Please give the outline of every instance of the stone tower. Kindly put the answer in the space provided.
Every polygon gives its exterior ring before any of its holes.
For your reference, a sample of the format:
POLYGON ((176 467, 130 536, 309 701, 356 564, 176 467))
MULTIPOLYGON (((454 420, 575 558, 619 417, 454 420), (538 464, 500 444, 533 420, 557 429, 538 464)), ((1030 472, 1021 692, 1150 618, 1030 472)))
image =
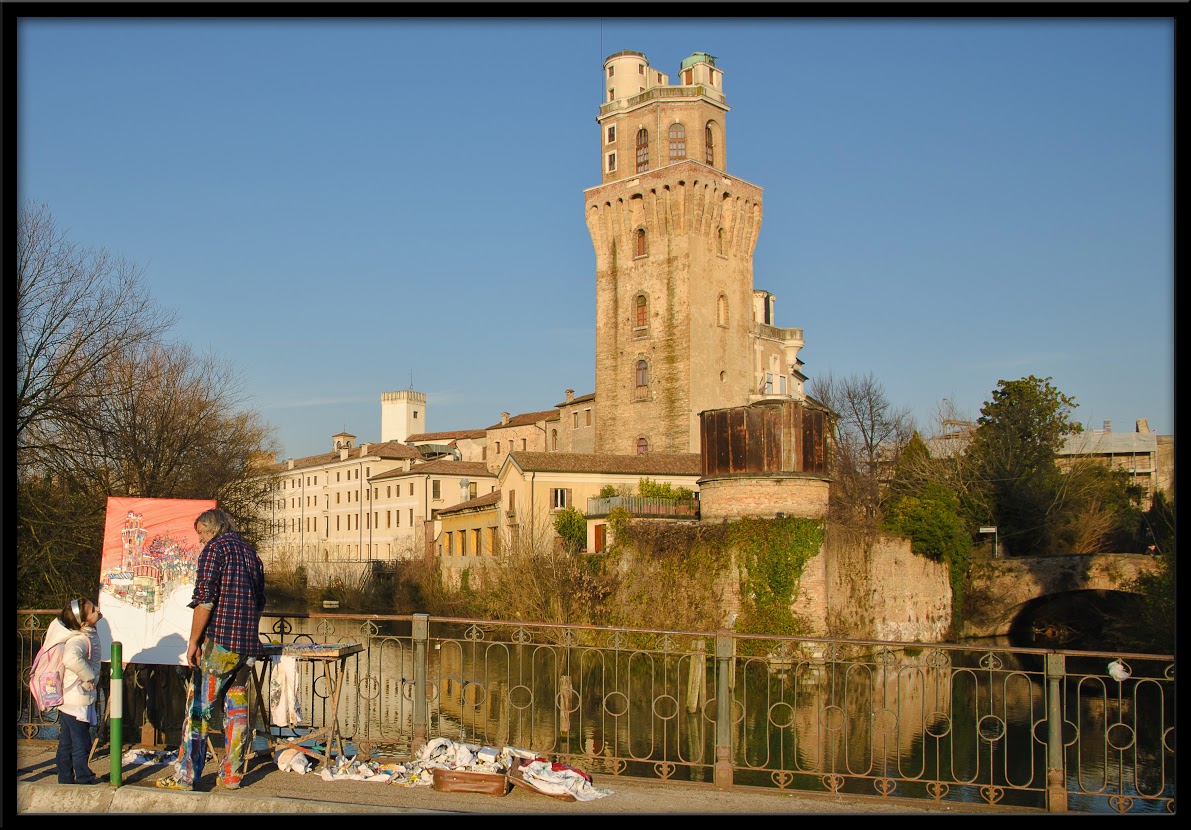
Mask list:
POLYGON ((382 393, 381 410, 381 442, 393 441, 404 442, 411 435, 428 432, 425 421, 426 403, 426 394, 421 392, 408 389, 382 393))
POLYGON ((604 62, 605 96, 599 110, 602 183, 585 191, 586 221, 596 254, 596 395, 600 408, 594 441, 597 453, 699 452, 701 411, 748 404, 755 385, 752 259, 761 224, 762 189, 727 175, 724 79, 712 56, 698 52, 683 60, 676 83, 650 66, 644 53, 622 50, 604 62))

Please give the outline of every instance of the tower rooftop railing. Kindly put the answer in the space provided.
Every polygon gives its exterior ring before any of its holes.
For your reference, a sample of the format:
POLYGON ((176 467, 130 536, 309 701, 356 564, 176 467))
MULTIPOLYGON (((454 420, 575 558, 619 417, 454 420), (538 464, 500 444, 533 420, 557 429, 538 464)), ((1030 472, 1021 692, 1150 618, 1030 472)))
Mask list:
POLYGON ((723 94, 711 87, 703 85, 691 86, 659 86, 626 98, 617 100, 601 105, 600 110, 601 116, 621 110, 627 110, 652 100, 663 99, 704 97, 717 103, 724 104, 725 98, 723 94))

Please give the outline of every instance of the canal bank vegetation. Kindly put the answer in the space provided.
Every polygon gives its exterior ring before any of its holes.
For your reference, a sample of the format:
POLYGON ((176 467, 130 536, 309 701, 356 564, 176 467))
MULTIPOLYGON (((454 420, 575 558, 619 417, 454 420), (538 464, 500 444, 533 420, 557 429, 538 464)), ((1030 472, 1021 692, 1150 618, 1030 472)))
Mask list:
POLYGON ((1132 588, 1141 592, 1152 611, 1135 623, 1133 642, 1162 642, 1165 610, 1174 598, 1167 588, 1173 568, 1174 537, 1171 504, 1160 492, 1147 510, 1142 510, 1143 493, 1123 475, 1088 457, 1068 458, 1061 467, 1058 460, 1065 436, 1083 431, 1075 417, 1076 401, 1053 386, 1050 378, 1029 377, 1000 381, 974 423, 945 402, 938 414, 930 449, 902 412, 890 406, 879 383, 870 376, 834 379, 829 375, 810 390, 835 412, 830 513, 835 522, 862 534, 891 533, 910 540, 913 553, 947 564, 953 599, 953 621, 965 618, 966 580, 973 556, 987 555, 993 539, 979 528, 995 527, 997 555, 1012 556, 1151 552, 1171 560, 1160 577, 1141 579, 1132 588))

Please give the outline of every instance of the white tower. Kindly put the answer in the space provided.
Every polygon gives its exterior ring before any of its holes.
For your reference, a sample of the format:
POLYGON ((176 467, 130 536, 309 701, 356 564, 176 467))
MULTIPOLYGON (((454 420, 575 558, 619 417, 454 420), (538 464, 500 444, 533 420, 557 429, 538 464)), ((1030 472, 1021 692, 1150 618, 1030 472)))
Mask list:
POLYGON ((381 410, 381 442, 393 441, 404 442, 411 435, 428 432, 426 424, 426 394, 410 389, 382 393, 381 410))

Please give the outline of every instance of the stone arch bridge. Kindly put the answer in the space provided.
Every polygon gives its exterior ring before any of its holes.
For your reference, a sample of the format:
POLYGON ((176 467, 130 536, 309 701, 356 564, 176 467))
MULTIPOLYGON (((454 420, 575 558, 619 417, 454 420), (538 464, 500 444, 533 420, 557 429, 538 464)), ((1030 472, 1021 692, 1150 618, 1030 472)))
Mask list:
POLYGON ((1158 559, 1144 554, 1092 554, 998 559, 972 562, 965 598, 965 619, 960 628, 961 638, 1007 635, 1014 621, 1025 608, 1039 598, 1077 591, 1130 591, 1129 583, 1143 573, 1154 573, 1159 567, 1158 559))

